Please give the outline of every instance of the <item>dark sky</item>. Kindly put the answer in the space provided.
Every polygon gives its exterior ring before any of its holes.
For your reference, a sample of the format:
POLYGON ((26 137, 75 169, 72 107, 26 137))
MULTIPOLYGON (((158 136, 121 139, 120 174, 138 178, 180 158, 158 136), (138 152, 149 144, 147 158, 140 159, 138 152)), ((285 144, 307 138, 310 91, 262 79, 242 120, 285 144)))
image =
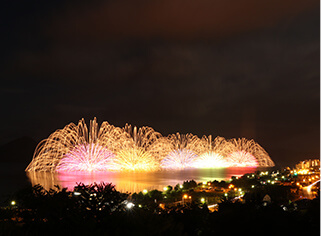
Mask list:
POLYGON ((208 0, 156 0, 78 1, 6 0, 1 8, 1 75, 1 116, 0 145, 22 136, 29 136, 38 141, 49 136, 53 131, 71 122, 76 122, 83 117, 87 120, 97 117, 99 122, 106 121, 117 126, 123 126, 127 123, 151 126, 164 135, 177 132, 204 135, 222 136, 226 138, 241 137, 252 138, 262 145, 277 164, 293 164, 300 160, 319 157, 320 106, 320 25, 319 0, 261 0, 230 0, 226 1, 208 0))

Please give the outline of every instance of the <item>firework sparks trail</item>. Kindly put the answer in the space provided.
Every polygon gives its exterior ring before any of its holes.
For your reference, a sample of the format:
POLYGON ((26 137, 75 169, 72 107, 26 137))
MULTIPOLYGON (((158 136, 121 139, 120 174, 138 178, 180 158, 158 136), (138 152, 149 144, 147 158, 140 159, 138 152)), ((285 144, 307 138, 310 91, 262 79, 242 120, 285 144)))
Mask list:
POLYGON ((274 162, 271 159, 266 151, 257 143, 252 139, 253 140, 248 140, 244 138, 240 138, 238 139, 234 139, 228 140, 229 143, 233 145, 232 151, 228 154, 226 158, 228 162, 230 162, 232 166, 241 166, 240 162, 245 161, 249 161, 248 165, 249 164, 253 166, 268 167, 274 166, 274 162), (240 163, 238 164, 232 164, 234 163, 240 163), (255 163, 256 161, 256 165, 254 165, 255 163))
POLYGON ((180 169, 189 168, 193 167, 193 162, 197 159, 198 155, 204 152, 205 142, 198 138, 196 135, 188 134, 185 135, 177 133, 168 136, 168 141, 166 146, 168 154, 161 160, 161 167, 165 169, 180 169))
POLYGON ((96 172, 100 171, 102 172, 107 171, 113 169, 112 162, 114 155, 113 153, 104 147, 94 144, 89 144, 85 145, 77 146, 69 152, 64 156, 56 167, 56 171, 61 172, 72 172, 76 171, 83 172, 91 172, 95 171, 96 172))
POLYGON ((225 161, 224 157, 217 153, 213 152, 209 152, 203 154, 196 159, 192 165, 193 167, 198 168, 222 168, 230 166, 228 165, 230 164, 225 161))
POLYGON ((117 156, 114 161, 115 170, 130 171, 151 171, 159 169, 159 164, 157 160, 148 152, 143 150, 143 149, 135 147, 135 148, 124 149, 120 150, 117 154, 117 156))
POLYGON ((167 169, 180 169, 189 168, 193 167, 194 160, 198 157, 197 156, 193 151, 186 149, 182 149, 184 150, 175 150, 171 152, 162 160, 161 164, 162 168, 167 169))
MULTIPOLYGON (((83 119, 78 122, 78 126, 73 123, 66 126, 62 129, 57 130, 46 139, 39 143, 35 150, 33 159, 26 169, 26 171, 44 171, 53 172, 59 170, 79 170, 84 168, 75 167, 77 160, 80 166, 81 165, 85 166, 89 162, 93 163, 98 160, 102 163, 106 163, 107 161, 102 162, 100 154, 104 153, 106 159, 110 159, 116 151, 120 148, 121 144, 126 143, 126 136, 121 129, 113 126, 104 121, 99 129, 96 119, 91 121, 89 131, 83 119), (94 153, 99 154, 97 157, 94 153), (79 153, 79 157, 75 155, 79 153), (71 165, 68 167, 68 163, 71 165)), ((104 169, 104 167, 99 167, 95 165, 99 170, 104 169)), ((96 171, 94 168, 92 171, 96 171)))
POLYGON ((204 136, 200 139, 196 135, 190 134, 181 134, 177 133, 164 137, 159 133, 150 127, 145 127, 137 128, 127 124, 124 128, 115 127, 107 122, 103 122, 99 128, 96 118, 90 121, 89 130, 83 118, 77 125, 72 123, 53 133, 46 139, 39 143, 34 153, 34 157, 26 169, 26 171, 38 171, 61 172, 82 171, 86 172, 107 171, 113 170, 120 171, 152 171, 160 169, 211 168, 238 166, 261 166, 265 167, 274 166, 274 163, 264 149, 253 140, 248 140, 244 138, 227 140, 222 137, 216 137, 213 141, 212 136, 204 136))
POLYGON ((159 150, 163 145, 159 145, 159 141, 163 136, 150 127, 143 127, 139 128, 126 124, 123 130, 127 137, 126 142, 123 143, 120 148, 116 153, 113 163, 116 170, 128 171, 151 171, 156 170, 160 168, 158 159, 161 154, 159 150))
POLYGON ((258 167, 258 162, 256 158, 251 154, 247 152, 242 150, 243 151, 239 151, 231 153, 230 155, 226 157, 226 162, 228 163, 228 167, 258 167))

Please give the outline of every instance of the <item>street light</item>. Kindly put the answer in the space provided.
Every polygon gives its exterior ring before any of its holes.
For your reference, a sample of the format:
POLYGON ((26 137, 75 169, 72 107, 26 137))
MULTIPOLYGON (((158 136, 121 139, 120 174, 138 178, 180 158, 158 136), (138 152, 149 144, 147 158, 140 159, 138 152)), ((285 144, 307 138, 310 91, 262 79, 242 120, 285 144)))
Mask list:
POLYGON ((126 208, 130 209, 135 206, 132 202, 128 202, 126 205, 126 208))

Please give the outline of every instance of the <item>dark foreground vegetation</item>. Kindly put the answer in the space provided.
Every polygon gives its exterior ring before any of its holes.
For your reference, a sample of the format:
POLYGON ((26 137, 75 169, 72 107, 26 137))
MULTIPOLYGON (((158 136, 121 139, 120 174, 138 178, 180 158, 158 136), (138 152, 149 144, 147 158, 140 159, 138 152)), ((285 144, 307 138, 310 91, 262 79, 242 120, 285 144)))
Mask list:
POLYGON ((7 207, 2 207, 0 214, 0 235, 168 235, 238 235, 242 234, 253 235, 319 235, 320 223, 320 200, 319 195, 314 200, 302 200, 283 206, 274 203, 264 204, 251 201, 246 203, 228 199, 223 199, 218 205, 218 211, 210 212, 206 204, 192 201, 181 204, 168 206, 159 203, 165 193, 155 190, 149 192, 140 198, 138 194, 130 195, 118 192, 111 184, 102 183, 90 185, 78 184, 73 192, 66 189, 59 189, 47 191, 39 185, 24 190, 17 193, 14 202, 7 202, 7 207))

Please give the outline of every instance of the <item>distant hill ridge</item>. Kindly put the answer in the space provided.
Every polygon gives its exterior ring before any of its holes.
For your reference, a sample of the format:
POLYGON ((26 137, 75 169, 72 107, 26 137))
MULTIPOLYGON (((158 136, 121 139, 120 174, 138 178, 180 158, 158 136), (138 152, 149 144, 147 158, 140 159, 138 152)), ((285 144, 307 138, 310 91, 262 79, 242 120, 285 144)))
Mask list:
POLYGON ((32 159, 34 151, 37 145, 37 142, 33 139, 32 138, 27 136, 23 136, 23 137, 16 139, 5 144, 0 146, 0 163, 3 162, 11 162, 24 163, 27 165, 32 159))

